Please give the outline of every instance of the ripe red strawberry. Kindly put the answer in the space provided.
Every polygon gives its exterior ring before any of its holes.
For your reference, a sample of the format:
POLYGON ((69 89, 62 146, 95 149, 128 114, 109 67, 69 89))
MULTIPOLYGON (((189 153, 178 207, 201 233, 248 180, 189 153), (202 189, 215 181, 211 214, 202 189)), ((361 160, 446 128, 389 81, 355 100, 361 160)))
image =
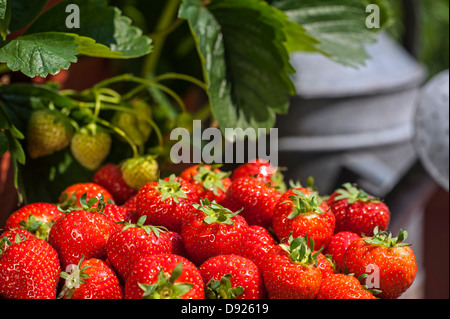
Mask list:
POLYGON ((122 173, 123 178, 126 184, 137 190, 141 188, 146 184, 158 180, 159 172, 159 165, 154 156, 150 155, 141 156, 132 158, 126 160, 120 165, 122 173))
POLYGON ((248 226, 248 235, 247 240, 242 249, 239 253, 239 255, 247 258, 254 262, 261 269, 264 262, 265 256, 269 250, 273 248, 278 244, 271 234, 267 229, 261 226, 256 225, 248 226))
POLYGON ((364 237, 353 241, 346 250, 344 257, 344 264, 349 273, 353 273, 358 278, 365 274, 370 275, 365 280, 365 285, 369 288, 375 288, 381 292, 376 296, 383 299, 395 299, 400 297, 413 283, 417 273, 417 266, 414 253, 409 244, 403 243, 407 236, 407 232, 403 230, 400 231, 398 237, 392 237, 392 235, 375 229, 373 237, 364 237))
POLYGON ((204 299, 204 284, 200 273, 198 269, 194 264, 184 257, 172 254, 160 254, 158 255, 149 255, 139 260, 134 266, 125 286, 125 299, 204 299))
POLYGON ((328 277, 328 276, 336 273, 335 264, 331 256, 332 255, 326 255, 320 252, 317 256, 317 262, 318 260, 317 268, 321 271, 322 275, 322 278, 328 277))
POLYGON ((73 132, 73 128, 66 116, 55 110, 43 109, 32 112, 28 124, 27 140, 28 138, 27 149, 30 157, 34 159, 52 154, 54 152, 62 150, 68 146, 69 146, 73 132))
POLYGON ((280 198, 274 209, 273 218, 273 229, 280 242, 287 238, 292 230, 294 237, 302 237, 306 234, 315 240, 316 247, 326 246, 334 233, 335 223, 335 218, 333 214, 329 209, 326 203, 322 201, 317 193, 305 188, 295 188, 284 193, 280 198))
POLYGON ((247 240, 248 232, 248 225, 244 218, 237 214, 241 211, 234 212, 214 202, 210 203, 207 199, 201 201, 201 204, 192 204, 197 209, 188 215, 185 219, 182 225, 181 233, 189 259, 197 265, 199 265, 211 257, 222 254, 239 254, 247 240))
POLYGON ((144 215, 139 220, 137 224, 124 223, 123 228, 114 232, 109 238, 106 249, 108 259, 123 284, 129 275, 134 264, 145 256, 163 253, 172 253, 172 244, 171 239, 166 230, 160 227, 150 226, 144 226, 146 216, 144 215))
POLYGON ((283 179, 285 179, 279 169, 274 167, 271 163, 264 159, 255 159, 236 168, 233 172, 230 178, 234 181, 240 178, 245 177, 245 178, 250 177, 258 179, 273 186, 278 188, 282 194, 286 189, 283 179))
POLYGON ((336 223, 335 232, 348 231, 361 235, 372 236, 373 230, 376 226, 383 231, 387 229, 390 221, 390 212, 388 206, 379 199, 375 198, 364 191, 349 183, 345 183, 342 188, 335 191, 327 201, 336 218, 336 223))
POLYGON ((7 245, 8 241, 13 242, 17 235, 23 240, 28 239, 35 238, 37 237, 28 231, 23 229, 10 229, 12 230, 7 230, 0 234, 0 241, 2 238, 3 240, 1 245, 0 246, 0 250, 2 249, 2 245, 7 245), (7 239, 3 239, 3 238, 5 238, 7 239))
POLYGON ((56 205, 49 203, 33 203, 24 206, 13 213, 7 220, 5 226, 6 230, 16 229, 17 228, 26 230, 33 234, 37 237, 42 239, 47 240, 49 231, 52 226, 57 219, 64 215, 58 208, 56 205))
POLYGON ((221 205, 224 201, 226 192, 231 183, 231 179, 229 177, 230 173, 221 171, 218 166, 204 165, 195 165, 188 168, 181 173, 180 177, 188 181, 197 188, 199 198, 203 199, 207 199, 211 202, 214 200, 221 205))
POLYGON ((325 278, 323 278, 318 294, 316 295, 316 299, 377 299, 373 294, 366 290, 364 288, 358 280, 358 279, 351 275, 341 274, 333 274, 325 278))
POLYGON ((104 215, 108 216, 118 229, 121 229, 123 226, 117 223, 123 222, 127 222, 132 223, 133 219, 134 221, 135 215, 134 217, 135 212, 125 207, 116 205, 114 204, 105 204, 104 209, 103 211, 104 215))
POLYGON ((133 196, 138 192, 126 183, 123 178, 121 169, 118 165, 111 163, 107 163, 99 168, 94 174, 92 178, 92 182, 97 184, 105 188, 113 197, 117 205, 122 205, 133 196))
POLYGON ((103 211, 104 207, 104 203, 100 200, 98 206, 96 202, 97 198, 92 198, 86 203, 86 194, 80 198, 82 209, 77 208, 69 211, 66 215, 57 220, 50 231, 48 241, 57 252, 60 258, 61 266, 63 269, 72 264, 77 264, 83 255, 88 259, 95 258, 106 260, 106 245, 109 237, 116 228, 110 218, 104 215, 103 211))
POLYGON ((240 215, 244 217, 249 225, 258 225, 267 228, 272 227, 273 210, 279 199, 280 195, 278 191, 263 181, 252 178, 246 177, 235 180, 229 187, 225 197, 224 206, 234 211, 243 209, 240 215))
POLYGON ((102 260, 93 258, 86 260, 82 257, 78 264, 71 268, 69 272, 61 272, 60 277, 65 279, 64 287, 58 298, 71 299, 123 299, 123 288, 120 283, 114 272, 106 262, 102 260))
POLYGON ((151 182, 142 187, 137 196, 136 203, 137 215, 140 217, 145 215, 147 218, 146 223, 152 225, 164 226, 170 230, 180 233, 183 219, 185 219, 187 214, 194 210, 191 204, 199 201, 197 192, 194 186, 188 182, 172 174, 171 176, 158 182, 151 182))
POLYGON ((314 252, 314 240, 303 237, 293 238, 291 234, 287 243, 278 245, 267 253, 263 270, 264 283, 270 299, 314 299, 319 290, 322 279, 322 274, 318 266, 317 256, 320 254, 321 250, 314 252))
POLYGON ((265 290, 261 270, 250 260, 241 256, 231 254, 227 255, 219 255, 211 258, 204 262, 199 268, 201 274, 205 285, 205 293, 206 299, 263 299, 265 290))
POLYGON ((93 171, 99 168, 109 154, 111 149, 112 141, 110 134, 96 124, 92 123, 84 127, 83 127, 72 137, 70 146, 72 154, 79 164, 89 170, 93 171))
POLYGON ((6 234, 0 241, 0 297, 10 299, 56 299, 58 279, 59 280, 60 267, 57 253, 46 241, 35 237, 26 238, 18 233, 26 232, 20 229, 14 239, 10 240, 6 234))
POLYGON ((62 208, 77 207, 81 207, 80 200, 82 195, 86 194, 86 201, 88 201, 95 196, 99 201, 102 196, 105 203, 110 202, 114 202, 113 196, 103 187, 97 184, 90 182, 84 183, 76 183, 69 186, 61 192, 58 201, 62 208))
POLYGON ((324 250, 324 254, 328 254, 331 255, 337 271, 344 272, 344 268, 343 261, 345 252, 352 241, 362 237, 352 232, 342 231, 344 232, 339 232, 333 235, 324 250))

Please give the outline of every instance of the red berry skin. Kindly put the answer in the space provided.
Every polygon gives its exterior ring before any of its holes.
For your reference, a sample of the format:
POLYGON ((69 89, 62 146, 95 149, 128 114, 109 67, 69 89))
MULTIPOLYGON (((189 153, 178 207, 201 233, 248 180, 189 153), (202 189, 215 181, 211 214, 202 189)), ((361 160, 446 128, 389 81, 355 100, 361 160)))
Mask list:
POLYGON ((148 225, 162 226, 172 231, 179 233, 181 232, 181 225, 183 221, 190 212, 194 210, 192 203, 197 203, 199 200, 196 188, 188 182, 178 177, 175 180, 181 184, 181 191, 185 193, 185 197, 178 197, 178 203, 171 197, 169 197, 162 202, 162 193, 156 188, 159 186, 159 182, 152 182, 145 185, 139 190, 136 201, 137 217, 147 216, 146 223, 148 225))
POLYGON ((193 284, 192 288, 185 294, 180 297, 183 299, 204 299, 204 284, 200 273, 197 267, 190 261, 184 257, 172 254, 160 254, 156 255, 149 255, 139 260, 134 266, 126 282, 125 289, 125 299, 143 299, 143 291, 138 284, 146 284, 150 285, 156 283, 158 279, 158 274, 161 268, 169 277, 175 267, 181 262, 182 264, 182 273, 180 277, 175 280, 175 283, 189 283, 193 284))
MULTIPOLYGON (((111 201, 115 201, 113 197, 104 187, 94 183, 88 182, 86 183, 78 183, 68 186, 60 195, 58 200, 60 204, 64 203, 65 199, 70 199, 73 195, 75 198, 75 202, 70 204, 74 206, 81 207, 80 200, 81 196, 86 193, 86 201, 89 201, 89 199, 95 197, 99 200, 102 195, 105 203, 111 200, 111 201)), ((98 203, 94 203, 94 207, 98 205, 98 203)))
POLYGON ((316 295, 316 299, 377 299, 376 297, 362 287, 359 281, 354 276, 343 274, 333 274, 325 278, 323 278, 318 294, 316 295))
POLYGON ((59 274, 61 270, 57 253, 46 241, 34 237, 16 244, 12 238, 12 245, 7 247, 0 256, 0 297, 8 299, 56 299, 57 287, 59 279, 59 274))
POLYGON ((267 253, 269 251, 277 245, 276 241, 267 229, 261 226, 254 225, 248 227, 248 236, 247 240, 239 254, 239 255, 247 258, 254 262, 259 268, 262 268, 264 261, 265 256, 267 253))
POLYGON ((265 264, 262 270, 266 289, 270 299, 314 299, 319 290, 322 279, 322 274, 320 270, 312 265, 308 266, 296 263, 291 260, 288 253, 278 245, 266 254, 265 264))
POLYGON ((190 259, 194 264, 199 265, 211 257, 222 254, 239 254, 247 240, 248 234, 248 224, 242 216, 238 215, 231 218, 234 223, 231 225, 223 223, 217 222, 210 224, 203 222, 206 216, 201 210, 196 210, 188 215, 185 219, 182 225, 181 235, 183 239, 186 251, 190 259))
POLYGON ((64 213, 60 212, 57 206, 53 204, 49 203, 41 203, 40 202, 26 205, 22 207, 13 213, 7 220, 5 224, 5 230, 9 230, 19 228, 25 229, 21 224, 21 222, 26 223, 28 219, 31 215, 44 224, 50 223, 54 223, 57 219, 64 215, 64 213))
POLYGON ((273 228, 276 235, 279 240, 282 241, 288 238, 290 232, 293 231, 293 237, 303 237, 307 234, 309 238, 313 238, 315 242, 315 247, 319 250, 322 246, 326 246, 334 233, 335 225, 335 216, 329 209, 326 203, 322 202, 319 207, 324 212, 313 211, 300 214, 293 218, 289 218, 289 216, 294 210, 294 203, 289 197, 295 194, 294 191, 298 190, 307 195, 312 194, 311 190, 304 188, 290 189, 282 195, 278 201, 274 209, 273 220, 273 228))
POLYGON ((211 258, 204 262, 199 268, 201 275, 206 286, 211 279, 220 281, 222 277, 228 274, 231 274, 230 282, 232 288, 240 286, 244 288, 244 292, 236 297, 236 299, 263 299, 265 294, 262 271, 250 260, 244 257, 230 254, 231 255, 219 255, 211 258))
POLYGON ((153 231, 147 233, 143 228, 137 227, 132 227, 125 230, 117 230, 109 238, 106 249, 108 259, 116 273, 122 283, 125 283, 135 263, 145 256, 163 253, 170 253, 172 250, 172 245, 169 236, 162 232, 159 233, 159 237, 157 237, 153 231))
POLYGON ((343 261, 345 252, 352 241, 353 241, 362 237, 357 234, 352 232, 346 231, 342 231, 334 234, 325 248, 323 253, 327 255, 331 255, 335 264, 337 270, 343 273, 345 266, 344 268, 343 261))
POLYGON ((322 274, 322 278, 328 277, 328 276, 336 273, 334 264, 324 255, 325 254, 320 253, 319 254, 317 257, 318 264, 317 267, 321 272, 322 274))
MULTIPOLYGON (((5 237, 10 241, 13 242, 16 236, 19 235, 22 240, 35 238, 37 237, 30 232, 22 229, 13 229, 11 230, 7 230, 2 233, 1 232, 0 239, 1 239, 5 237)), ((1 246, 0 249, 1 251, 1 246)))
POLYGON ((390 221, 390 211, 386 204, 380 201, 356 201, 352 203, 349 203, 348 199, 335 200, 338 194, 334 193, 330 197, 327 202, 336 218, 335 233, 343 231, 349 231, 362 236, 373 236, 373 230, 377 225, 379 230, 383 231, 388 228, 390 221))
POLYGON ((48 241, 57 252, 60 258, 61 268, 63 269, 72 264, 76 265, 83 255, 86 259, 95 258, 106 260, 106 245, 110 236, 116 228, 111 219, 100 213, 93 213, 81 210, 76 210, 69 213, 65 216, 57 220, 50 231, 48 241))
POLYGON ((85 283, 80 284, 78 288, 74 289, 71 299, 123 299, 123 288, 120 283, 119 280, 114 272, 108 264, 104 261, 99 259, 91 258, 82 262, 80 269, 86 266, 90 266, 84 272, 91 278, 84 279, 85 283))
MULTIPOLYGON (((348 270, 348 272, 353 274, 358 278, 365 273, 376 276, 379 271, 379 287, 374 287, 382 292, 376 296, 382 299, 397 299, 411 286, 415 279, 417 272, 417 266, 415 256, 413 250, 407 246, 388 247, 375 245, 365 242, 368 238, 363 236, 363 238, 352 241, 344 255, 344 265, 348 270)), ((367 283, 366 278, 366 285, 370 287, 367 283)))
MULTIPOLYGON (((229 177, 225 177, 216 183, 220 183, 220 187, 216 187, 216 189, 214 192, 214 188, 206 188, 205 183, 197 180, 195 178, 199 173, 199 169, 200 165, 195 165, 188 168, 181 173, 180 177, 192 184, 196 188, 200 199, 208 199, 211 203, 214 199, 217 203, 222 204, 225 199, 225 195, 228 188, 232 182, 229 177)), ((224 173, 220 169, 216 168, 211 171, 214 173, 224 173)), ((210 165, 203 165, 203 167, 210 171, 212 170, 210 165)))
POLYGON ((271 177, 277 173, 277 169, 272 166, 267 160, 261 159, 255 159, 236 168, 233 172, 231 176, 231 180, 234 181, 240 178, 245 178, 252 177, 260 180, 265 183, 269 183, 274 186, 274 182, 271 177))
POLYGON ((239 178, 232 183, 228 189, 223 205, 233 211, 244 210, 239 214, 244 217, 249 225, 258 225, 267 228, 272 227, 272 221, 274 208, 280 197, 279 192, 274 188, 269 186, 263 181, 252 178, 239 178))
POLYGON ((114 204, 106 204, 103 212, 106 216, 110 218, 112 223, 114 223, 117 229, 120 229, 124 226, 116 223, 123 222, 127 222, 131 223, 134 218, 134 214, 135 212, 123 206, 119 206, 114 204))
POLYGON ((137 193, 135 189, 126 184, 123 178, 121 169, 118 165, 111 163, 107 163, 98 169, 94 174, 92 178, 92 182, 97 184, 105 188, 113 197, 117 205, 122 205, 129 199, 137 193))

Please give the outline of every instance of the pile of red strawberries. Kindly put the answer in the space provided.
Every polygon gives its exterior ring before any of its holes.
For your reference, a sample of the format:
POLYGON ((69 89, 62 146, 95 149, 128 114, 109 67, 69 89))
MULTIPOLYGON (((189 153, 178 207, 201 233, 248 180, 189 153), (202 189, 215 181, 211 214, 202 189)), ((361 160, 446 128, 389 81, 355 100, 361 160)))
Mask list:
POLYGON ((404 243, 408 233, 403 229, 396 238, 386 232, 390 219, 389 209, 382 201, 347 183, 325 198, 310 184, 306 186, 291 184, 288 189, 284 187, 278 171, 265 161, 257 160, 244 164, 228 174, 216 166, 194 165, 177 176, 173 175, 162 180, 150 182, 138 190, 133 190, 124 183, 117 165, 106 164, 94 174, 92 182, 72 185, 62 192, 58 203, 33 203, 20 208, 10 216, 0 237, 0 297, 19 299, 69 298, 76 299, 159 299, 166 298, 201 299, 391 299, 400 297, 413 283, 417 270, 414 254, 409 244, 404 243))

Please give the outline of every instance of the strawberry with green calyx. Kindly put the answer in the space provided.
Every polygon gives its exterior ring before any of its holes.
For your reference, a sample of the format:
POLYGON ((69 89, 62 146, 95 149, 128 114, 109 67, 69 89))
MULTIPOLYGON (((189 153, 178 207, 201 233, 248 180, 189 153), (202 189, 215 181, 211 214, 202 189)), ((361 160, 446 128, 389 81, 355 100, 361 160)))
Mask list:
POLYGON ((144 257, 135 264, 125 286, 125 299, 204 299, 204 286, 202 278, 198 269, 194 264, 184 257, 172 254, 159 254, 144 257))
POLYGON ((234 181, 238 179, 243 177, 247 178, 249 177, 257 179, 269 184, 274 187, 278 189, 280 193, 284 193, 286 190, 286 186, 284 182, 284 178, 279 168, 275 168, 270 162, 264 159, 255 159, 236 168, 233 172, 231 176, 231 180, 234 181))
POLYGON ((195 209, 191 204, 199 201, 197 190, 193 185, 177 176, 173 175, 157 182, 148 183, 141 188, 137 195, 136 204, 137 216, 147 216, 146 224, 150 224, 163 226, 172 231, 180 233, 181 229, 181 225, 186 216, 195 209))
POLYGON ((117 205, 122 205, 129 199, 137 193, 135 189, 128 185, 123 178, 122 171, 119 165, 112 163, 107 163, 99 168, 94 174, 92 178, 92 182, 97 184, 103 187, 110 192, 113 197, 117 205))
POLYGON ((9 216, 5 224, 5 229, 9 230, 18 228, 26 230, 33 234, 37 237, 42 239, 47 240, 49 231, 52 226, 57 219, 64 215, 58 208, 56 205, 49 203, 31 203, 22 207, 9 216))
POLYGON ((321 247, 326 245, 334 233, 335 223, 335 219, 334 215, 329 209, 328 205, 323 201, 317 193, 305 188, 291 189, 283 194, 280 198, 274 209, 272 222, 274 231, 280 241, 287 237, 292 230, 294 237, 302 237, 306 234, 314 239, 317 247, 321 247))
POLYGON ((273 227, 272 226, 273 211, 280 197, 279 191, 262 180, 249 177, 242 177, 232 182, 227 191, 223 205, 232 210, 242 209, 241 215, 245 218, 249 225, 258 225, 267 228, 273 227))
POLYGON ((211 258, 204 262, 199 268, 201 274, 205 285, 205 295, 207 299, 263 299, 265 292, 263 281, 263 276, 261 270, 250 260, 244 257, 232 254, 218 255, 211 258))
POLYGON ((106 262, 102 260, 93 258, 84 261, 84 255, 80 260, 78 264, 71 267, 70 272, 61 272, 59 276, 65 280, 64 286, 58 298, 71 299, 123 299, 123 289, 119 281, 114 272, 106 262))
POLYGON ((376 226, 383 231, 387 229, 390 221, 390 212, 388 207, 381 200, 370 195, 356 186, 349 183, 345 183, 342 188, 338 189, 330 196, 327 202, 336 218, 336 227, 335 232, 348 231, 361 235, 372 236, 372 231, 376 226))
POLYGON ((57 252, 44 240, 37 238, 32 235, 28 237, 24 230, 14 230, 8 232, 13 232, 18 231, 14 237, 5 234, 0 241, 0 298, 13 299, 55 299, 56 295, 59 276, 61 270, 57 252))
POLYGON ((328 276, 336 273, 336 268, 335 263, 331 255, 324 254, 320 252, 317 256, 317 262, 318 260, 317 268, 321 271, 322 275, 322 279, 323 278, 329 277, 328 276))
POLYGON ((79 164, 89 170, 97 170, 110 153, 112 143, 112 139, 109 133, 94 123, 92 123, 82 128, 72 137, 70 145, 72 154, 79 164))
POLYGON ((417 266, 415 256, 410 244, 404 242, 408 235, 406 230, 401 230, 396 238, 391 236, 393 234, 379 231, 377 227, 373 230, 374 236, 370 237, 364 237, 354 240, 347 249, 344 256, 344 265, 348 272, 353 274, 357 277, 368 274, 365 285, 370 288, 375 288, 382 291, 376 296, 383 299, 395 299, 400 297, 414 282, 417 272, 417 266), (370 277, 371 282, 367 283, 370 277))
POLYGON ((83 194, 80 199, 80 207, 73 207, 66 210, 66 215, 58 219, 50 230, 48 241, 57 252, 60 257, 61 266, 64 270, 69 264, 78 264, 82 255, 89 259, 91 258, 106 259, 106 245, 110 236, 116 228, 113 222, 103 212, 105 204, 102 196, 99 201, 95 196, 87 200, 87 194, 83 194))
POLYGON ((206 285, 205 294, 205 299, 238 299, 238 297, 242 295, 245 290, 242 286, 233 287, 230 280, 232 274, 226 274, 220 278, 220 280, 213 279, 209 280, 206 285))
POLYGON ((352 275, 344 274, 333 274, 323 279, 319 291, 316 296, 316 299, 377 299, 372 293, 368 291, 363 287, 358 279, 352 275))
POLYGON ((122 283, 125 283, 129 275, 134 264, 145 256, 163 253, 171 253, 173 247, 170 234, 166 228, 158 226, 144 225, 146 221, 147 216, 143 215, 136 224, 132 224, 125 222, 120 223, 123 227, 119 230, 114 232, 109 238, 106 249, 108 259, 122 283))
POLYGON ((43 109, 37 110, 32 113, 28 123, 27 144, 27 149, 30 157, 34 159, 52 154, 53 153, 64 149, 69 146, 73 133, 73 128, 68 118, 56 110, 43 109))
POLYGON ((128 222, 131 223, 134 221, 135 217, 135 211, 133 211, 125 207, 116 205, 111 203, 106 203, 103 210, 104 215, 105 215, 111 219, 111 220, 115 225, 117 229, 121 229, 123 227, 120 223, 124 222, 128 222))
POLYGON ((224 200, 226 192, 231 183, 230 172, 225 172, 220 170, 220 165, 210 165, 202 164, 192 166, 183 171, 180 175, 180 177, 186 180, 195 186, 198 190, 199 198, 206 198, 211 201, 215 200, 217 203, 221 204, 224 200))
POLYGON ((306 235, 303 237, 293 238, 291 233, 287 242, 278 245, 268 252, 265 258, 265 263, 262 269, 266 288, 271 299, 314 299, 319 290, 322 279, 322 274, 318 266, 317 256, 321 253, 321 249, 314 252, 314 240, 306 235))
POLYGON ((123 178, 125 183, 136 190, 138 190, 148 183, 158 180, 159 172, 159 166, 155 156, 151 155, 145 155, 131 158, 126 160, 120 165, 122 173, 123 178))
POLYGON ((248 225, 244 218, 238 214, 242 211, 234 212, 214 202, 211 203, 206 199, 200 201, 200 204, 191 204, 196 209, 184 219, 181 229, 181 235, 184 241, 185 247, 189 257, 195 264, 200 265, 208 259, 214 256, 222 254, 239 254, 247 240, 248 234, 248 225))
POLYGON ((61 193, 58 200, 59 204, 58 206, 64 209, 75 207, 81 207, 80 200, 82 195, 86 194, 86 201, 88 201, 94 197, 98 199, 97 204, 102 197, 104 202, 114 202, 113 196, 103 187, 95 183, 88 182, 86 183, 77 183, 70 185, 65 189, 61 193))
POLYGON ((160 270, 158 274, 158 282, 152 285, 139 283, 139 287, 144 291, 143 295, 143 299, 179 299, 193 288, 193 283, 176 283, 175 281, 181 276, 182 272, 182 263, 180 262, 173 270, 169 278, 162 268, 160 270))

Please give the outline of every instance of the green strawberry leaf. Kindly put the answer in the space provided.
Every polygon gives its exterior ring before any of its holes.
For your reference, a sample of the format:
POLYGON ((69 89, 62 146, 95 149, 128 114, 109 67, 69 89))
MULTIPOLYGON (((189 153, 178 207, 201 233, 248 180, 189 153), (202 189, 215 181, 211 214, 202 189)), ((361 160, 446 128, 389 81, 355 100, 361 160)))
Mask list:
POLYGON ((79 47, 80 53, 92 56, 108 58, 122 58, 124 59, 140 57, 151 52, 151 39, 142 35, 142 31, 138 28, 132 25, 132 20, 123 15, 119 9, 115 7, 108 6, 106 1, 96 0, 80 0, 75 3, 79 8, 80 28, 74 29, 69 29, 66 24, 67 16, 66 7, 74 2, 71 0, 66 0, 54 6, 39 17, 30 27, 26 32, 26 35, 47 32, 75 33, 82 37, 77 40, 79 47))
POLYGON ((289 55, 285 46, 287 39, 283 31, 289 24, 285 15, 263 1, 257 0, 213 0, 209 1, 193 0, 184 0, 179 12, 179 16, 187 20, 196 43, 197 49, 201 59, 213 114, 222 129, 227 128, 270 128, 274 126, 276 113, 285 113, 289 105, 289 94, 295 94, 295 89, 288 74, 295 72, 289 62, 289 55))
POLYGON ((11 33, 18 31, 24 28, 30 24, 42 11, 47 3, 47 0, 10 0, 7 2, 11 2, 11 19, 8 30, 10 34, 11 33))
POLYGON ((390 23, 390 18, 387 1, 383 0, 370 1, 366 0, 323 0, 319 1, 315 0, 272 0, 271 4, 286 14, 290 20, 304 27, 309 34, 320 41, 318 48, 333 60, 344 65, 356 67, 364 64, 366 60, 370 58, 366 51, 365 46, 376 41, 377 37, 377 32, 381 30, 390 23), (366 25, 366 20, 370 14, 366 12, 366 7, 370 4, 375 4, 379 6, 380 10, 380 29, 369 29, 366 25))
POLYGON ((24 36, 16 39, 3 42, 0 46, 0 62, 7 63, 8 67, 13 71, 19 71, 30 77, 38 76, 45 77, 49 74, 56 74, 62 69, 68 69, 72 62, 77 62, 78 46, 75 42, 75 36, 70 34, 58 33, 51 32, 24 36))

